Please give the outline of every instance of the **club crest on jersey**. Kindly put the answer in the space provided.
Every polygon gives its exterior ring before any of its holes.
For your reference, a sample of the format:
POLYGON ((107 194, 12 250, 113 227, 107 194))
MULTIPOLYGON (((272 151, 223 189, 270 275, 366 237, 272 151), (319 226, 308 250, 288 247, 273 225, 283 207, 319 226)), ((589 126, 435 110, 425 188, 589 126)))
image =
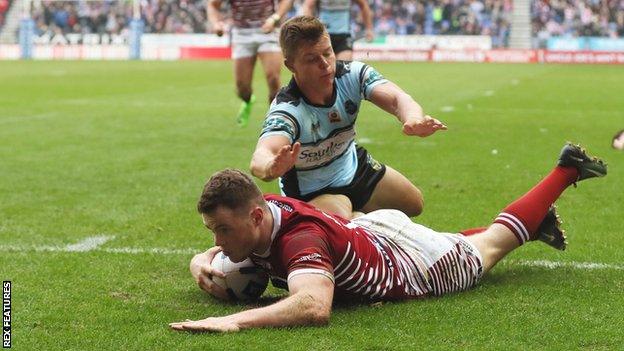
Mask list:
POLYGON ((345 111, 350 115, 354 115, 357 111, 357 105, 351 100, 347 100, 345 103, 345 111))
POLYGON ((329 121, 332 123, 337 123, 341 121, 341 119, 339 113, 335 110, 333 110, 328 113, 328 115, 329 121))

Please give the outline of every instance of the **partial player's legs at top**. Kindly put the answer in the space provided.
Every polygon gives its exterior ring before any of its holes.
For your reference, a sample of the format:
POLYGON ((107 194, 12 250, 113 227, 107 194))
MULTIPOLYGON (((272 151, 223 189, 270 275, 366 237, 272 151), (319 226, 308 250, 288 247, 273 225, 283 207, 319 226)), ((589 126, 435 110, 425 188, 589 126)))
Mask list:
POLYGON ((269 51, 267 52, 259 52, 258 55, 264 71, 266 79, 268 91, 268 99, 269 105, 275 97, 280 87, 280 74, 283 57, 281 52, 275 52, 269 51))
MULTIPOLYGON (((249 121, 253 105, 257 99, 252 92, 252 87, 253 73, 257 56, 240 58, 235 60, 235 73, 237 93, 239 97, 243 100, 237 114, 237 122, 239 126, 243 127, 247 125, 249 121)), ((267 96, 270 104, 280 87, 280 72, 282 61, 282 56, 281 52, 259 52, 257 55, 260 59, 266 79, 269 93, 267 96)))
POLYGON ((386 172, 375 188, 371 197, 365 205, 362 210, 366 213, 381 209, 397 209, 403 212, 410 217, 417 216, 422 213, 424 205, 424 201, 422 193, 419 188, 414 185, 403 175, 389 166, 386 166, 386 172))
POLYGON ((321 210, 327 213, 334 214, 346 219, 354 218, 353 212, 353 208, 350 200, 347 196, 339 194, 322 194, 309 201, 309 203, 321 210))
POLYGON ((256 60, 256 56, 236 58, 234 61, 234 74, 236 85, 237 96, 242 100, 242 102, 237 115, 237 123, 241 126, 245 126, 248 124, 249 118, 253 104, 255 101, 255 97, 252 93, 252 86, 253 72, 256 60))
MULTIPOLYGON (((553 233, 557 230, 560 222, 551 206, 567 187, 577 182, 588 178, 605 176, 607 172, 606 163, 594 157, 588 156, 584 149, 577 145, 566 144, 562 150, 559 158, 558 165, 555 169, 527 193, 506 207, 498 216, 490 227, 486 231, 468 236, 467 240, 471 241, 478 249, 483 257, 484 273, 490 269, 507 254, 527 241, 539 239, 540 227, 553 233)), ((551 245, 558 245, 554 241, 551 245)))

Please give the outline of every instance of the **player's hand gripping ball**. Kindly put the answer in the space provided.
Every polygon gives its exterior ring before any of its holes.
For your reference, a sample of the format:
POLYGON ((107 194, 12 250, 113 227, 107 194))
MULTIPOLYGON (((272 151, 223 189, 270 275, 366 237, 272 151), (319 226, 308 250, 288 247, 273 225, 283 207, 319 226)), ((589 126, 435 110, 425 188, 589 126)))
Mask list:
POLYGON ((247 259, 239 263, 234 263, 220 251, 215 256, 210 265, 225 274, 225 278, 221 278, 216 276, 212 277, 213 282, 225 289, 232 300, 237 301, 250 301, 258 299, 266 289, 269 278, 266 272, 259 268, 249 259, 247 259))

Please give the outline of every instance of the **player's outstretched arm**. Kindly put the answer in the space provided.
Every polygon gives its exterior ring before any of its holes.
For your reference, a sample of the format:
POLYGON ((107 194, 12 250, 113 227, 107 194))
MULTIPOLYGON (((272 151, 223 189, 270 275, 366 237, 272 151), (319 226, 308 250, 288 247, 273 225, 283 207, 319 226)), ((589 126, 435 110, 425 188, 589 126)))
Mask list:
POLYGON ((221 37, 224 33, 224 24, 220 14, 221 0, 208 0, 208 3, 206 7, 207 13, 207 18, 211 28, 212 32, 221 37))
POLYGON ((168 325, 174 330, 187 331, 236 332, 243 329, 269 327, 325 325, 329 322, 333 297, 334 285, 332 281, 325 276, 317 274, 301 274, 291 278, 288 283, 290 296, 274 304, 265 307, 248 310, 228 316, 218 317, 211 317, 201 320, 172 323, 168 325))
POLYGON ((298 141, 291 145, 290 141, 287 137, 279 135, 274 135, 260 139, 258 142, 250 163, 250 172, 256 177, 265 181, 270 181, 283 175, 293 167, 299 154, 301 145, 298 141))
POLYGON ((304 0, 304 1, 301 8, 302 9, 302 13, 300 14, 307 16, 314 16, 315 14, 317 0, 304 0))
POLYGON ((368 0, 355 0, 354 2, 358 5, 361 11, 362 19, 363 19, 366 31, 365 34, 366 40, 370 42, 374 39, 373 16, 372 12, 369 5, 368 0))
POLYGON ((407 135, 416 135, 422 137, 428 136, 439 130, 447 130, 446 125, 438 120, 427 115, 424 115, 422 107, 408 94, 395 84, 391 82, 386 82, 375 87, 370 95, 369 100, 376 105, 386 111, 396 116, 403 125, 403 133, 407 135))
POLYGON ((263 32, 267 33, 272 32, 275 28, 279 27, 280 21, 288 12, 292 8, 294 0, 280 0, 278 7, 275 13, 268 17, 262 27, 263 32))

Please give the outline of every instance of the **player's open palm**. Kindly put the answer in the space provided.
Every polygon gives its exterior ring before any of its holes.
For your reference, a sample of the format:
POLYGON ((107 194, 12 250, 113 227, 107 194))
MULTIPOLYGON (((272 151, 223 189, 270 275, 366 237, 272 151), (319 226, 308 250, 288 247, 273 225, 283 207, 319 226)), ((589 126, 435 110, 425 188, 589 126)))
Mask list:
POLYGON ((268 172, 270 178, 275 178, 280 177, 288 171, 295 165, 301 146, 300 142, 296 142, 292 145, 285 145, 281 147, 275 156, 269 167, 268 172))
POLYGON ((407 135, 414 135, 422 137, 428 136, 434 133, 439 130, 446 130, 447 126, 443 123, 436 119, 430 116, 426 115, 423 120, 412 120, 408 121, 403 124, 403 133, 407 135))
POLYGON ((169 325, 172 329, 182 331, 209 332, 238 332, 240 328, 232 319, 226 316, 227 317, 210 317, 205 319, 194 321, 189 320, 182 322, 170 323, 169 325))

